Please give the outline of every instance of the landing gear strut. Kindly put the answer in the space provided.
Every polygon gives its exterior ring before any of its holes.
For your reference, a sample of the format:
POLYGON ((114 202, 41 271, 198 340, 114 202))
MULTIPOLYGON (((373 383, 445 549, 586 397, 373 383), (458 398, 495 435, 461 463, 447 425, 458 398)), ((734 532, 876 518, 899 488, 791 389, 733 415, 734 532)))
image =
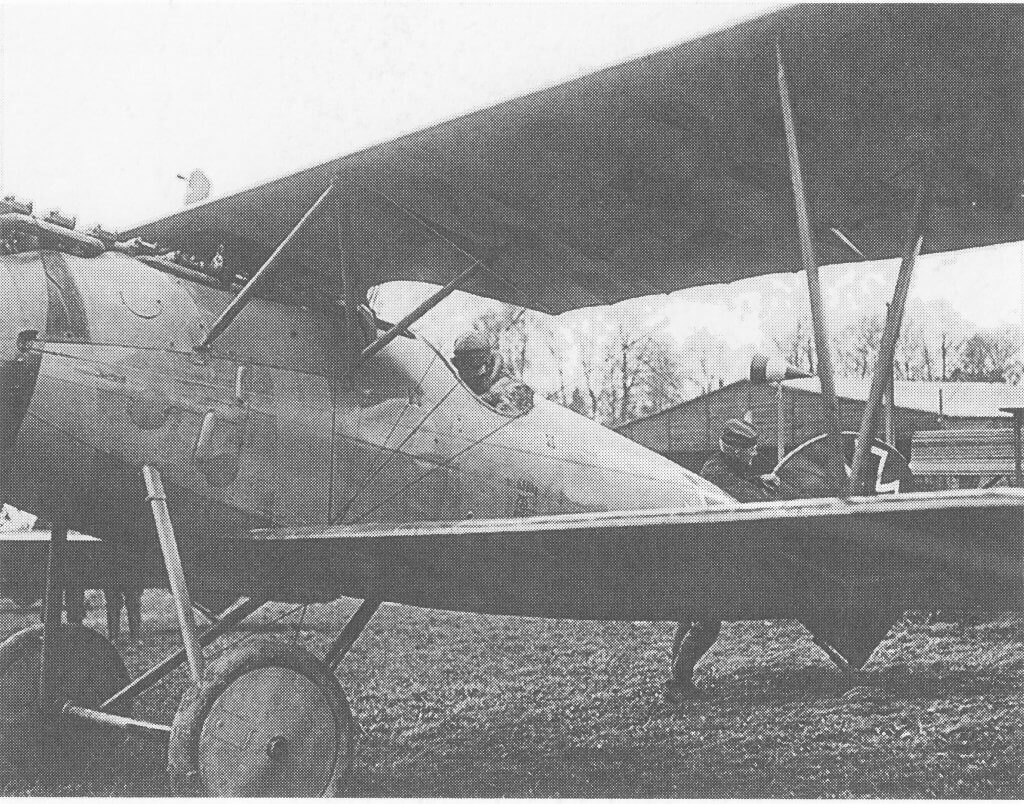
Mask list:
MULTIPOLYGON (((98 734, 94 725, 83 721, 68 722, 61 714, 65 704, 97 707, 128 683, 129 677, 124 663, 115 646, 101 634, 83 626, 82 592, 67 581, 66 566, 67 529, 56 525, 51 531, 43 622, 16 633, 0 644, 0 758, 21 769, 33 769, 57 779, 102 757, 111 743, 106 733, 98 734)), ((123 701, 110 710, 111 714, 125 712, 129 701, 123 701)))
POLYGON ((237 627, 270 598, 243 599, 200 633, 195 627, 189 595, 158 471, 147 466, 147 483, 181 628, 183 647, 131 682, 117 649, 104 636, 79 624, 78 590, 66 596, 66 529, 56 527, 51 534, 43 624, 18 633, 0 645, 0 758, 55 756, 67 768, 67 753, 110 744, 94 731, 105 726, 168 741, 168 765, 175 791, 194 795, 332 796, 344 789, 352 770, 356 728, 349 705, 334 672, 380 605, 380 600, 366 599, 338 635, 322 660, 304 649, 263 639, 249 641, 206 666, 202 649, 237 627), (194 679, 181 701, 172 726, 135 719, 127 714, 134 699, 186 663, 194 679), (69 622, 62 622, 66 599, 69 622), (43 751, 52 744, 61 754, 43 751))

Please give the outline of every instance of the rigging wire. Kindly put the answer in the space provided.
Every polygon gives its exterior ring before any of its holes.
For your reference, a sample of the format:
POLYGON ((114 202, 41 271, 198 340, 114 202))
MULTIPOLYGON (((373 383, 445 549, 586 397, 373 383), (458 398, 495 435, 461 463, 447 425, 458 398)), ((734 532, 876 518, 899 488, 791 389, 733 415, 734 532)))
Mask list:
MULTIPOLYGON (((558 245, 567 250, 571 249, 578 257, 597 267, 612 284, 627 292, 627 298, 632 289, 627 283, 616 276, 599 261, 594 261, 582 254, 579 248, 559 241, 558 245)), ((421 164, 418 166, 426 171, 432 176, 433 180, 443 185, 453 193, 463 192, 467 195, 479 198, 479 194, 470 188, 458 188, 448 181, 447 177, 428 164, 421 164)), ((606 296, 602 296, 577 281, 575 285, 603 305, 607 306, 612 304, 606 296)), ((658 295, 663 292, 657 288, 644 276, 636 274, 633 278, 643 285, 649 295, 658 295)), ((531 270, 534 276, 544 282, 553 290, 557 290, 552 282, 545 280, 544 275, 531 270)), ((498 207, 502 206, 500 202, 496 202, 492 197, 483 201, 484 205, 494 204, 498 207)), ((396 207, 415 217, 415 213, 400 206, 396 207)), ((518 292, 517 288, 506 283, 508 287, 518 292)), ((396 204, 387 198, 391 204, 396 204)))
MULTIPOLYGON (((335 524, 343 518, 352 504, 371 479, 385 467, 381 465, 375 473, 365 479, 363 484, 343 506, 337 516, 331 515, 331 524, 335 524)), ((387 448, 388 443, 402 421, 402 414, 398 414, 387 436, 379 446, 370 463, 376 463, 387 448)), ((417 384, 417 388, 421 388, 422 384, 430 370, 438 358, 439 354, 435 351, 431 360, 417 384)), ((438 406, 435 406, 420 423, 417 430, 421 427, 438 406)), ((415 433, 415 431, 394 449, 399 450, 415 433)), ((444 395, 441 401, 453 390, 454 386, 444 395)), ((361 433, 362 423, 361 418, 359 428, 361 433)))
POLYGON ((491 438, 514 421, 518 420, 522 416, 515 416, 507 419, 494 429, 457 452, 446 462, 436 464, 395 493, 386 498, 349 524, 353 525, 362 523, 371 515, 397 498, 404 495, 430 475, 439 469, 451 469, 456 460, 470 450, 491 438))
MULTIPOLYGON (((401 422, 402 417, 401 414, 396 418, 392 427, 387 436, 379 446, 377 451, 373 457, 371 463, 376 463, 387 447, 387 445, 401 422)), ((421 376, 419 381, 413 387, 421 391, 423 382, 440 355, 435 351, 431 360, 421 376)), ((335 520, 332 513, 331 519, 333 523, 335 520)), ((345 504, 345 510, 351 502, 345 504)), ((360 420, 360 431, 361 433, 362 424, 360 420)), ((332 438, 334 431, 332 425, 332 438)))
MULTIPOLYGON (((421 216, 384 192, 364 185, 363 189, 372 194, 376 195, 467 258, 477 261, 486 273, 517 294, 522 291, 499 274, 487 260, 481 260, 461 246, 427 219, 421 216)), ((677 388, 680 378, 672 378, 645 362, 649 370, 670 387, 677 388)), ((551 280, 527 265, 528 271, 554 292, 559 290, 551 280)), ((577 282, 576 286, 588 293, 591 299, 604 306, 613 306, 609 300, 598 295, 577 282)), ((644 345, 652 339, 654 330, 664 325, 667 321, 660 321, 651 328, 647 337, 628 346, 629 349, 644 345)), ((611 282, 621 287, 626 286, 601 264, 600 269, 611 282)), ((529 308, 521 306, 513 324, 517 323, 529 308)), ((545 306, 539 305, 540 311, 553 318, 557 316, 545 306)), ((644 280, 649 289, 653 287, 644 280)))
MULTIPOLYGON (((378 476, 394 459, 401 451, 404 446, 422 429, 431 415, 438 410, 452 392, 458 387, 460 383, 456 382, 441 397, 431 409, 417 424, 399 445, 392 449, 389 448, 390 454, 377 468, 374 472, 368 474, 361 485, 352 496, 344 505, 338 515, 331 523, 334 524, 342 520, 356 500, 374 478, 378 476)), ((391 432, 393 434, 401 419, 399 415, 391 432)), ((387 440, 381 446, 377 454, 379 456, 387 444, 387 440)))
MULTIPOLYGON (((405 206, 382 191, 363 185, 364 190, 381 198, 403 214, 468 259, 480 264, 484 271, 517 295, 523 293, 518 287, 504 278, 494 270, 487 259, 482 259, 467 250, 455 242, 454 238, 442 231, 430 221, 405 206)), ((526 269, 541 282, 557 293, 559 289, 549 280, 531 266, 527 264, 526 269)), ((553 317, 557 315, 545 307, 541 307, 541 311, 553 317)), ((600 298, 595 297, 599 303, 603 303, 600 298)))
POLYGON ((212 656, 206 660, 211 661, 225 654, 229 651, 236 648, 245 642, 263 633, 269 628, 281 622, 285 619, 308 607, 305 602, 288 609, 278 616, 262 620, 258 623, 249 622, 247 626, 249 632, 214 651, 212 656))

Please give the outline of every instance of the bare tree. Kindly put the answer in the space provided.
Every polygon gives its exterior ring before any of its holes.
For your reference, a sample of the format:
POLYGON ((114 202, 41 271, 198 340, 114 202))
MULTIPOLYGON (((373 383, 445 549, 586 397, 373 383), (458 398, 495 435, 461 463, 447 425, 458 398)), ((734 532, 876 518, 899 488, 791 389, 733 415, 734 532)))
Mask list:
POLYGON ((927 327, 921 325, 914 319, 907 317, 901 330, 901 336, 896 359, 895 374, 896 379, 927 381, 937 380, 942 374, 937 361, 939 354, 932 351, 930 344, 934 339, 930 335, 927 327))
POLYGON ((650 332, 638 334, 620 322, 609 345, 606 357, 609 378, 615 383, 608 404, 611 415, 608 424, 615 424, 661 410, 682 400, 684 370, 680 352, 665 339, 650 332))
POLYGON ((791 328, 782 335, 773 337, 775 345, 788 364, 810 374, 815 374, 816 358, 814 347, 813 331, 809 323, 803 319, 797 319, 791 328))
MULTIPOLYGON (((847 376, 866 378, 872 376, 877 367, 877 360, 884 323, 881 316, 863 316, 844 328, 835 339, 838 370, 847 376)), ((936 358, 929 346, 930 337, 927 329, 908 317, 903 321, 894 359, 894 378, 909 380, 935 380, 940 373, 936 364, 936 358)))
POLYGON ((648 327, 641 330, 612 316, 597 316, 572 324, 547 319, 529 311, 504 306, 480 315, 473 324, 474 328, 486 335, 509 369, 521 376, 531 369, 531 376, 548 398, 609 426, 665 408, 682 400, 687 376, 682 353, 671 339, 648 327))
POLYGON ((950 375, 950 379, 957 381, 1009 382, 1018 382, 1022 374, 1022 368, 1019 331, 1009 326, 997 329, 978 332, 964 341, 958 351, 957 362, 950 375))
POLYGON ((870 376, 875 369, 882 331, 882 320, 877 316, 864 316, 845 327, 839 334, 835 344, 839 359, 839 368, 845 375, 862 378, 870 376))

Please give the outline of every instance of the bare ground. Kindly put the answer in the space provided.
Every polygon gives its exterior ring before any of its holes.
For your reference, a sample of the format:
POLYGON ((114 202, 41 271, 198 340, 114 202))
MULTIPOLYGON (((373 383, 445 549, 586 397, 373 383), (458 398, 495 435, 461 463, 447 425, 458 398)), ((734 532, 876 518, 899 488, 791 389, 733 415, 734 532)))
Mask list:
MULTIPOLYGON (((894 628, 859 679, 844 678, 818 650, 800 624, 755 622, 729 625, 697 671, 705 696, 676 708, 663 704, 659 687, 667 671, 671 624, 594 623, 496 618, 385 605, 342 665, 340 678, 363 730, 350 794, 362 796, 579 796, 1016 797, 1022 795, 1021 697, 1024 693, 1024 619, 1012 614, 978 625, 928 624, 912 617, 894 628)), ((69 781, 55 782, 8 767, 0 767, 1 794, 169 795, 163 747, 143 739, 104 732, 95 739, 107 741, 106 757, 69 781)), ((212 654, 256 630, 320 650, 355 604, 348 601, 303 611, 279 604, 258 628, 229 637, 208 651, 212 654)), ((147 592, 147 615, 141 644, 119 643, 131 672, 138 674, 180 644, 167 595, 147 592)), ((135 704, 134 715, 170 723, 186 679, 181 670, 135 704)), ((0 612, 3 634, 36 620, 31 613, 0 612)), ((88 622, 99 626, 103 611, 95 611, 88 622)))

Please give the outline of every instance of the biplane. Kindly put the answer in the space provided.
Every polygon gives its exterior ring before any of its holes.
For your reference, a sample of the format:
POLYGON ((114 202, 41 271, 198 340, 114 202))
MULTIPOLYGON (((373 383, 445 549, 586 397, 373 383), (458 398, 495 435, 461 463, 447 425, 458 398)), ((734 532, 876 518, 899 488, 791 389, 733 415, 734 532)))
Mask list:
POLYGON ((81 745, 76 729, 105 725, 166 739, 174 789, 195 794, 320 795, 341 789, 351 769, 356 722, 334 672, 382 601, 504 616, 606 620, 799 619, 842 660, 859 667, 906 609, 1021 608, 1024 493, 1017 489, 880 496, 861 495, 872 468, 866 447, 844 472, 817 265, 848 251, 903 259, 858 444, 871 445, 914 260, 922 248, 941 251, 1024 239, 1024 10, 1015 5, 854 5, 790 8, 236 193, 205 201, 120 233, 86 231, 10 198, 1 217, 0 281, 7 302, 0 323, 0 496, 54 524, 42 551, 14 543, 23 582, 45 586, 43 622, 0 645, 1 736, 40 756, 60 741, 63 764, 81 745), (742 505, 683 468, 545 399, 512 414, 489 407, 466 386, 443 354, 414 330, 417 320, 455 290, 551 314, 779 271, 807 271, 828 429, 831 498, 742 505), (82 626, 81 589, 171 588, 184 648, 131 680, 113 640, 82 626), (323 602, 346 596, 364 601, 321 656, 291 645, 256 639, 206 665, 203 648, 271 601, 323 602), (131 700, 185 664, 192 675, 172 725, 132 718, 131 700), (397 322, 382 321, 368 304, 369 288, 399 280, 433 283, 439 289, 397 322), (210 599, 234 601, 207 628, 197 627, 192 605, 210 599))

